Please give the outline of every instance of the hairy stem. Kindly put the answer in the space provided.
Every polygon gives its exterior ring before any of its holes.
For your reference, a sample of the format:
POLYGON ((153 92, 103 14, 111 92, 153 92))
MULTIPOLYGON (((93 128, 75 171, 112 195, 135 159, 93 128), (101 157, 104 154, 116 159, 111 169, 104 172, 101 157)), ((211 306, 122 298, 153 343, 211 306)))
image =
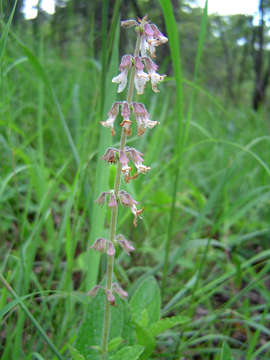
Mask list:
MULTIPOLYGON (((111 311, 110 304, 106 298, 105 302, 104 321, 103 331, 102 344, 101 356, 102 360, 106 360, 108 351, 108 345, 110 325, 111 315, 111 311)), ((107 266, 106 283, 106 287, 105 291, 111 291, 112 289, 113 270, 114 264, 114 256, 107 256, 107 266)), ((113 244, 115 240, 117 222, 118 208, 113 206, 111 213, 110 232, 110 240, 113 244)), ((135 67, 133 65, 129 81, 127 100, 128 104, 132 103, 134 85, 135 71, 135 67)), ((118 161, 114 185, 114 191, 117 198, 120 187, 121 173, 121 163, 118 161)), ((139 55, 139 50, 140 46, 141 38, 140 32, 138 30, 136 45, 134 53, 134 57, 139 55)), ((126 135, 122 127, 120 146, 120 150, 124 150, 126 143, 126 135)))

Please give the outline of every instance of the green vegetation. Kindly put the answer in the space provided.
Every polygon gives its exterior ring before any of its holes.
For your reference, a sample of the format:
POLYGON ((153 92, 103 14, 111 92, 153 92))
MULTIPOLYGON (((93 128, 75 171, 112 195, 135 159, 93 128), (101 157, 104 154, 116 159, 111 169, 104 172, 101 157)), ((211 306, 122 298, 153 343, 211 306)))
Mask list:
MULTIPOLYGON (((137 1, 128 9, 120 2, 94 2, 87 23, 81 14, 72 17, 72 6, 63 7, 67 21, 58 21, 62 8, 57 8, 56 19, 27 22, 21 19, 12 24, 12 6, 2 18, 0 48, 1 73, 0 140, 0 227, 1 267, 0 284, 1 343, 0 352, 2 360, 35 359, 85 359, 97 357, 96 342, 98 338, 103 297, 90 299, 87 293, 97 280, 103 280, 106 260, 88 249, 98 235, 108 237, 109 211, 94 204, 94 200, 112 179, 114 169, 99 161, 111 140, 110 132, 98 125, 110 108, 117 87, 110 79, 118 73, 119 53, 118 47, 127 49, 130 41, 119 33, 119 19, 135 17, 134 4, 151 18, 170 39, 170 44, 159 50, 161 73, 170 72, 156 97, 148 88, 143 98, 153 120, 159 120, 160 126, 139 139, 130 137, 129 144, 145 151, 145 163, 151 163, 151 177, 147 174, 126 187, 146 208, 143 220, 134 229, 130 213, 120 209, 120 229, 136 246, 136 253, 130 256, 123 254, 116 257, 115 276, 129 293, 129 305, 119 299, 112 315, 115 326, 109 346, 113 359, 240 359, 270 359, 269 309, 270 305, 269 194, 270 160, 268 109, 265 100, 255 112, 252 100, 255 75, 252 65, 252 54, 247 55, 246 70, 241 82, 226 83, 228 69, 219 36, 214 36, 211 29, 225 25, 233 29, 233 24, 223 19, 216 22, 202 10, 171 9, 170 2, 164 0, 152 7, 148 1, 137 1), (180 50, 177 34, 180 29, 180 50), (64 25, 65 32, 57 31, 64 25)), ((242 49, 233 30, 225 33, 232 59, 241 59, 242 49)), ((239 79, 242 62, 234 60, 234 79, 239 79)), ((119 140, 120 129, 116 128, 115 145, 119 140)), ((264 48, 263 60, 267 63, 268 50, 264 48)))

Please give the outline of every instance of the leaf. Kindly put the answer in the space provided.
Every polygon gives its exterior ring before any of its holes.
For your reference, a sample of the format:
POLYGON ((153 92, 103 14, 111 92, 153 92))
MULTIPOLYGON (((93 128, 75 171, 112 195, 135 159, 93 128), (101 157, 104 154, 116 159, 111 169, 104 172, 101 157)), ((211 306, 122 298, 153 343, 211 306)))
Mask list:
POLYGON ((109 342, 108 347, 108 351, 110 352, 115 350, 123 341, 124 340, 120 337, 117 337, 113 339, 109 342))
POLYGON ((155 278, 151 276, 142 281, 139 286, 134 293, 131 299, 130 304, 131 311, 132 317, 137 324, 140 324, 141 321, 143 321, 145 327, 145 310, 148 314, 149 324, 155 323, 155 322, 159 321, 160 317, 160 309, 161 303, 160 290, 155 278))
POLYGON ((11 13, 9 17, 9 19, 3 30, 2 35, 0 39, 0 65, 2 60, 2 59, 5 49, 6 44, 9 31, 11 24, 15 11, 17 4, 17 0, 14 3, 14 5, 11 13))
POLYGON ((82 354, 81 355, 79 351, 70 345, 69 346, 69 350, 72 357, 72 360, 85 360, 85 358, 82 354))
POLYGON ((108 359, 113 360, 137 360, 143 351, 144 349, 144 347, 139 345, 134 345, 136 346, 127 346, 118 351, 118 352, 108 359))
POLYGON ((145 360, 149 358, 149 357, 153 352, 155 348, 155 340, 153 335, 145 328, 144 328, 138 324, 135 324, 138 344, 144 346, 144 351, 142 355, 140 356, 140 360, 145 360))
MULTIPOLYGON (((75 347, 84 356, 86 360, 100 360, 100 356, 98 352, 94 347, 100 346, 102 337, 104 316, 105 296, 103 291, 99 291, 97 295, 88 306, 84 319, 79 330, 75 347)), ((109 341, 112 339, 121 337, 129 346, 132 329, 127 305, 123 300, 117 297, 116 300, 116 306, 111 308, 111 317, 110 336, 109 341)))
POLYGON ((220 360, 233 360, 233 359, 230 347, 229 346, 225 341, 222 346, 221 352, 220 355, 220 360))
POLYGON ((153 336, 156 336, 165 331, 175 326, 180 324, 187 323, 189 320, 189 318, 184 316, 175 316, 173 317, 162 319, 150 326, 149 330, 153 336))

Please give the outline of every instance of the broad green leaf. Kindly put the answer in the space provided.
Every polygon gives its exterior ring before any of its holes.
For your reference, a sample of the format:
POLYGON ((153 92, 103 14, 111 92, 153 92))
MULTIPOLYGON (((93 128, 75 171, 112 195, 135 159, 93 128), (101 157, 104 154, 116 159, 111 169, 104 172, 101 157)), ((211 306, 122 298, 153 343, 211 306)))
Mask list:
POLYGON ((85 360, 85 358, 82 354, 81 355, 79 351, 70 345, 69 346, 69 350, 72 357, 72 360, 85 360))
MULTIPOLYGON (((105 296, 103 291, 99 291, 97 295, 88 306, 86 314, 79 331, 76 343, 76 348, 83 356, 84 354, 86 360, 100 360, 100 356, 98 352, 94 347, 100 346, 102 337, 104 316, 105 296)), ((111 308, 110 340, 115 338, 120 337, 129 345, 130 343, 131 323, 126 303, 121 299, 117 297, 116 300, 116 306, 111 308)))
POLYGON ((165 331, 175 326, 180 324, 187 323, 189 320, 189 318, 184 316, 175 316, 173 317, 162 319, 150 326, 149 330, 153 336, 156 336, 165 331))
POLYGON ((140 360, 145 360, 149 358, 149 357, 153 352, 155 348, 155 341, 154 337, 147 329, 142 327, 138 324, 135 324, 138 344, 143 346, 144 347, 144 351, 142 355, 140 356, 140 360))
POLYGON ((136 346, 127 346, 118 351, 118 352, 108 359, 113 360, 137 360, 143 351, 144 349, 144 347, 139 345, 134 345, 136 346))
POLYGON ((117 337, 113 339, 109 342, 108 347, 108 351, 110 352, 116 350, 116 349, 123 341, 123 339, 121 337, 117 337))
POLYGON ((130 306, 133 320, 139 325, 141 321, 145 322, 145 310, 148 314, 149 323, 151 324, 160 320, 160 309, 161 303, 160 290, 156 281, 154 277, 148 277, 140 283, 139 287, 137 288, 132 297, 130 302, 130 306))
POLYGON ((220 355, 220 360, 233 360, 233 359, 230 347, 229 346, 225 341, 222 346, 221 352, 220 355))

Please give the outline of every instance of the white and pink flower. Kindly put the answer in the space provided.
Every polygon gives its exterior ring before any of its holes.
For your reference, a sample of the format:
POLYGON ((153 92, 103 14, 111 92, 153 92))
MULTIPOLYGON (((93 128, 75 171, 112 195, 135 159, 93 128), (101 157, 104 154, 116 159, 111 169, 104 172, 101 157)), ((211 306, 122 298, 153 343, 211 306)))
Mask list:
POLYGON ((123 91, 125 89, 127 82, 128 72, 132 64, 132 55, 124 55, 121 60, 120 67, 119 65, 120 74, 114 77, 112 80, 113 83, 117 83, 119 84, 117 92, 119 93, 123 91))

